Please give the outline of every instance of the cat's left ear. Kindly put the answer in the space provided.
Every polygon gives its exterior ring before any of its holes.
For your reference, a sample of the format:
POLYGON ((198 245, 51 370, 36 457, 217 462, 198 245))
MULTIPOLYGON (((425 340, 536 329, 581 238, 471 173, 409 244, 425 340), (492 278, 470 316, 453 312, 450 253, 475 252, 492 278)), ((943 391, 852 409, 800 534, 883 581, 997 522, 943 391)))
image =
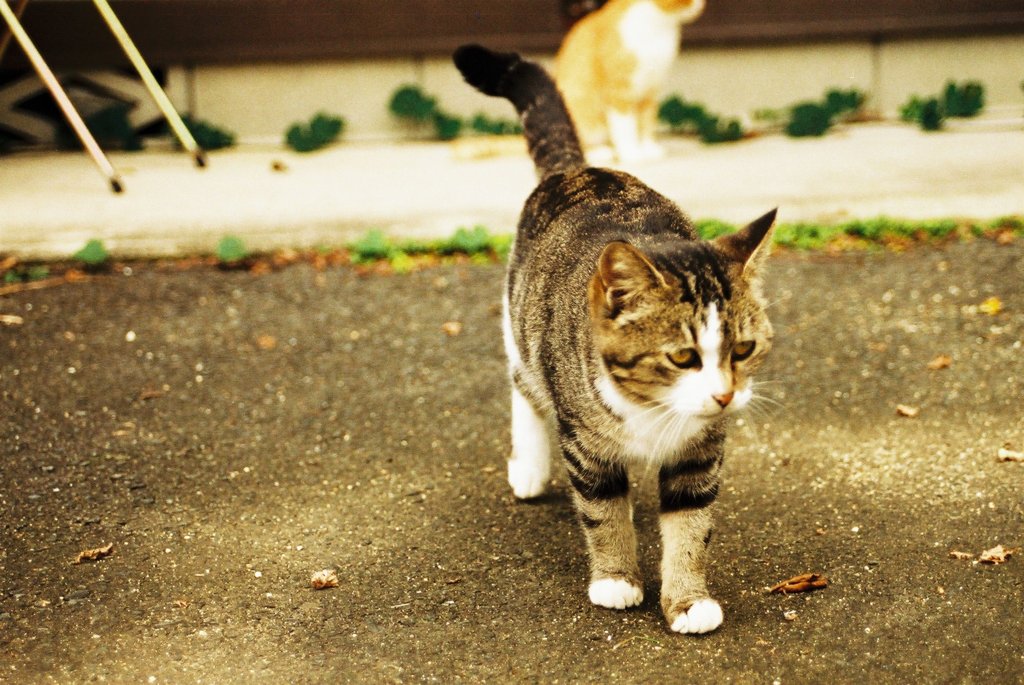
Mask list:
POLYGON ((756 270, 767 256, 770 250, 777 207, 735 233, 719 237, 713 241, 714 245, 731 260, 740 263, 745 274, 749 270, 756 270))
POLYGON ((590 296, 592 311, 596 314, 602 312, 614 319, 620 312, 629 307, 642 293, 666 287, 665 278, 660 272, 640 250, 624 242, 615 241, 608 244, 603 251, 598 261, 597 268, 590 285, 590 296))

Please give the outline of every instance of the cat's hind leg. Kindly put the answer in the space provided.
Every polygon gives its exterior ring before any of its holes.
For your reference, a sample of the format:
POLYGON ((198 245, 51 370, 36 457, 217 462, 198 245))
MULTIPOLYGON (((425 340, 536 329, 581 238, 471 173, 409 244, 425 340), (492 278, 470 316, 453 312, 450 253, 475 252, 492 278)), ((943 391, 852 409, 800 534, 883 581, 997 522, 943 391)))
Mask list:
POLYGON ((503 299, 502 329, 504 345, 509 364, 511 383, 511 438, 512 448, 508 466, 508 480, 515 496, 520 499, 534 498, 544 493, 551 476, 551 435, 546 417, 529 398, 530 393, 524 377, 522 360, 513 334, 508 297, 503 299))
POLYGON ((508 480, 516 497, 520 499, 531 499, 544 493, 551 476, 551 448, 547 421, 534 407, 517 385, 519 374, 513 370, 513 378, 511 414, 511 429, 512 451, 508 466, 508 480))
POLYGON ((647 114, 643 108, 632 104, 624 109, 610 108, 607 115, 609 135, 619 161, 624 163, 651 160, 665 156, 662 148, 653 140, 653 133, 646 130, 643 119, 647 114))
POLYGON ((641 145, 638 120, 635 112, 631 108, 626 109, 608 108, 607 117, 609 135, 616 154, 620 162, 640 161, 645 157, 641 145))
POLYGON ((657 118, 657 101, 653 96, 645 99, 638 104, 638 113, 637 118, 639 131, 640 151, 644 158, 650 160, 663 158, 666 154, 664 148, 657 141, 655 137, 657 118))

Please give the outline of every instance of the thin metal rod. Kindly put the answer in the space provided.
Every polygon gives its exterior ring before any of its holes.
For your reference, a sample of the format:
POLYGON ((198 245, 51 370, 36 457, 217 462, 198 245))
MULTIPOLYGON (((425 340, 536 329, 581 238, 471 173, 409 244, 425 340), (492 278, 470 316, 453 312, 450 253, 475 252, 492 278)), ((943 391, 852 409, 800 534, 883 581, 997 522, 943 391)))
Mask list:
POLYGON ((76 134, 96 164, 109 181, 111 189, 116 193, 122 192, 123 186, 117 173, 90 132, 68 96, 26 33, 6 0, 0 0, 0 13, 6 21, 13 35, 52 95, 76 134))
POLYGON ((206 165, 205 155, 196 142, 162 88, 154 77, 145 60, 106 0, 93 0, 96 7, 140 76, 147 89, 183 147, 192 154, 197 166, 202 167, 206 165))
MULTIPOLYGON (((8 27, 0 37, 0 63, 2 63, 3 58, 9 45, 12 33, 8 27)), ((28 1, 29 0, 20 0, 14 10, 15 17, 20 19, 23 14, 28 1)))

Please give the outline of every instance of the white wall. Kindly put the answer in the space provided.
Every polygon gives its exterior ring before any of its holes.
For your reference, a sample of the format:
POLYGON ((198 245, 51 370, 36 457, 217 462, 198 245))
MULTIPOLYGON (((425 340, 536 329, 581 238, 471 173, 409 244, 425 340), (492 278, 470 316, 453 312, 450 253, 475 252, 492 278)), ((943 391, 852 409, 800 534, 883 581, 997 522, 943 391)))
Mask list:
MULTIPOLYGON (((824 43, 740 48, 689 48, 685 45, 665 87, 722 114, 747 118, 758 108, 783 108, 799 101, 819 99, 829 87, 857 88, 869 94, 869 108, 892 117, 911 95, 939 94, 947 79, 981 81, 986 88, 987 108, 991 114, 1014 116, 1024 113, 1024 96, 1019 85, 1024 76, 1024 36, 895 41, 876 46, 863 42, 824 43)), ((503 101, 482 96, 465 85, 447 58, 346 61, 199 67, 173 70, 174 93, 188 93, 187 99, 176 104, 202 118, 236 132, 247 142, 279 142, 288 126, 323 109, 347 117, 347 139, 397 138, 407 133, 387 112, 387 102, 397 87, 414 82, 436 97, 445 109, 465 117, 481 110, 495 116, 511 117, 511 108, 503 101)), ((539 58, 550 66, 550 54, 539 58)))

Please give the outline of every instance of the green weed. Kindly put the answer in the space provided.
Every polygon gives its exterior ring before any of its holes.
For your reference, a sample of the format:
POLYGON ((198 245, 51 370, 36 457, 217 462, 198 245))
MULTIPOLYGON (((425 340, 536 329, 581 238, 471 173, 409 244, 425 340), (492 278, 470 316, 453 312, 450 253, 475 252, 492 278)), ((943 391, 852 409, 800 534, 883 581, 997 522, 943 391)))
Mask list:
POLYGON ((201 149, 209 151, 221 149, 233 146, 237 140, 234 133, 203 120, 194 119, 186 114, 182 119, 191 134, 201 149))
POLYGON ((959 85, 952 81, 948 81, 943 92, 942 104, 946 116, 967 118, 976 116, 984 107, 984 88, 981 83, 974 81, 969 81, 959 85))
POLYGON ((463 128, 463 121, 458 117, 439 111, 434 113, 432 121, 437 139, 444 141, 451 140, 459 136, 463 128))
POLYGON ((820 101, 809 101, 796 104, 790 109, 788 120, 784 127, 786 134, 792 137, 815 137, 824 135, 837 121, 860 110, 867 97, 864 93, 856 89, 843 90, 829 89, 820 101))
POLYGON ((219 262, 223 265, 232 265, 240 262, 250 256, 250 252, 239 237, 229 235, 222 238, 218 243, 216 250, 216 256, 219 262))
POLYGON ((461 227, 457 229, 453 237, 438 250, 443 254, 462 253, 471 255, 489 250, 491 241, 490 237, 486 229, 481 226, 477 226, 470 230, 461 227))
MULTIPOLYGON (((138 151, 143 149, 143 140, 136 132, 129 119, 131 105, 118 102, 98 111, 84 118, 84 122, 92 135, 103 148, 113 148, 129 151, 138 151)), ((64 150, 82 149, 81 141, 66 122, 62 119, 55 127, 55 136, 57 147, 64 150)))
POLYGON ((431 125, 435 139, 452 140, 468 129, 482 134, 497 135, 520 133, 522 129, 517 122, 503 119, 492 119, 481 113, 467 120, 443 110, 439 105, 437 98, 426 93, 416 85, 404 85, 394 92, 389 102, 388 108, 392 115, 417 126, 431 125))
POLYGON ((523 131, 521 124, 517 121, 505 119, 493 119, 482 113, 478 113, 471 118, 468 123, 469 127, 475 132, 487 135, 510 135, 521 134, 523 131))
POLYGON ((3 284, 8 285, 25 282, 37 281, 45 279, 50 276, 50 269, 46 265, 38 264, 31 264, 27 265, 18 264, 4 271, 2 277, 3 284))
POLYGON ((305 153, 320 149, 332 143, 343 133, 346 123, 343 117, 333 115, 323 112, 316 114, 307 124, 295 123, 286 131, 285 140, 286 145, 297 152, 305 153))
POLYGON ((391 256, 394 248, 389 238, 379 229, 373 229, 349 246, 352 256, 352 261, 358 264, 387 259, 391 256))
POLYGON ((427 95, 416 85, 406 85, 397 89, 389 102, 389 111, 396 117, 417 122, 429 122, 437 109, 437 99, 427 95))
POLYGON ((709 113, 703 104, 688 102, 676 94, 665 99, 660 105, 658 111, 658 119, 668 125, 673 132, 682 133, 695 133, 704 143, 713 144, 736 141, 744 137, 744 132, 738 120, 732 119, 726 120, 718 115, 709 113))
POLYGON ((925 97, 913 95, 900 108, 900 119, 909 122, 916 122, 925 131, 936 131, 941 129, 946 118, 955 117, 963 118, 976 116, 984 107, 984 85, 975 81, 966 81, 961 86, 950 80, 946 84, 941 96, 925 97))
POLYGON ((104 266, 110 261, 110 255, 102 242, 97 239, 91 239, 79 250, 71 258, 83 263, 87 268, 96 269, 104 266))
POLYGON ((832 114, 826 106, 813 102, 804 102, 796 105, 792 108, 790 118, 784 128, 786 134, 792 137, 815 137, 824 135, 832 126, 832 114))
POLYGON ((709 240, 734 232, 738 229, 734 225, 714 219, 703 219, 696 222, 696 228, 699 235, 702 239, 709 240))

